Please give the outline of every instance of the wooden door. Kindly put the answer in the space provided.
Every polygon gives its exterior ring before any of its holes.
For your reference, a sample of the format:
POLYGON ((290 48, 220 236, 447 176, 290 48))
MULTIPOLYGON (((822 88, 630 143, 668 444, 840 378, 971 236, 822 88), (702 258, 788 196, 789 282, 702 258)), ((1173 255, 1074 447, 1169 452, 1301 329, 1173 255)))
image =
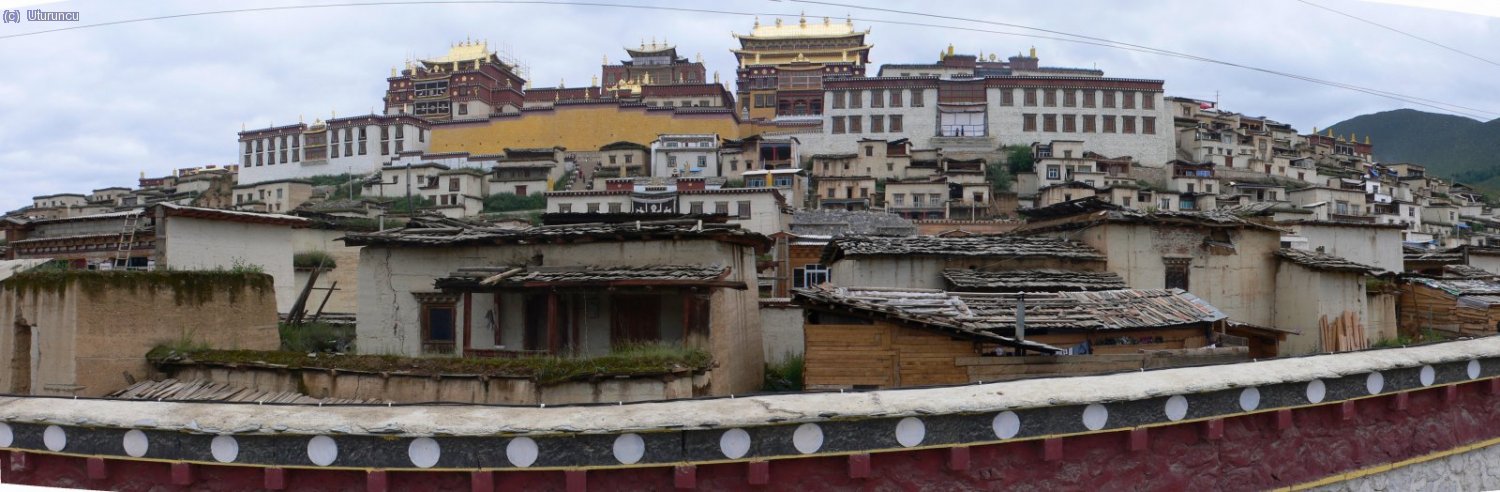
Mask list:
POLYGON ((648 342, 660 340, 660 298, 655 295, 624 294, 614 296, 612 300, 611 335, 612 347, 633 342, 648 342))

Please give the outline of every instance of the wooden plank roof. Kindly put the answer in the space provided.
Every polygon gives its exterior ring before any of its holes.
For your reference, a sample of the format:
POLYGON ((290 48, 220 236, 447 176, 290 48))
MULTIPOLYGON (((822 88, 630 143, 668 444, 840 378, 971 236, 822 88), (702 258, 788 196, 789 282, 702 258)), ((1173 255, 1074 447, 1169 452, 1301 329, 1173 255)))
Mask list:
POLYGON ((1002 235, 981 235, 957 237, 923 236, 896 237, 886 236, 849 236, 833 240, 825 247, 821 262, 827 265, 847 256, 941 256, 1022 258, 1027 257, 1103 261, 1104 257, 1099 252, 1084 244, 1056 237, 1006 234, 1002 235))
POLYGON ((794 290, 794 297, 800 304, 878 315, 979 340, 999 340, 1016 343, 1009 335, 1016 329, 1016 313, 1024 295, 1025 324, 1028 329, 1066 330, 1117 330, 1167 328, 1219 321, 1228 318, 1221 311, 1195 296, 1180 289, 1122 290, 1079 292, 980 293, 917 289, 862 288, 830 287, 826 288, 794 290))
POLYGON ((948 269, 942 273, 948 284, 958 290, 1025 292, 1117 290, 1129 288, 1117 273, 1052 270, 1027 270, 987 271, 956 269, 948 269))
POLYGON ((435 281, 435 287, 444 290, 486 290, 496 288, 580 286, 702 286, 747 289, 745 282, 725 280, 731 272, 730 267, 719 265, 649 265, 645 266, 595 266, 561 267, 494 266, 463 268, 435 281))
POLYGON ((1283 248, 1275 253, 1278 257, 1290 262, 1313 270, 1345 272, 1368 274, 1376 274, 1382 272, 1380 268, 1351 261, 1340 257, 1317 251, 1304 250, 1288 248, 1283 248))

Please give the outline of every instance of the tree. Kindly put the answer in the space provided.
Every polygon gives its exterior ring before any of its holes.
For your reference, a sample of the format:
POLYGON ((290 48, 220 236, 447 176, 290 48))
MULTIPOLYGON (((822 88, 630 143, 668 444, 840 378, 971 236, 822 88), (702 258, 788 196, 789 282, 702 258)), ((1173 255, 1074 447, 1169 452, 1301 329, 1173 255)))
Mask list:
POLYGON ((513 193, 499 193, 485 197, 483 212, 503 212, 542 209, 546 208, 546 199, 542 193, 534 193, 527 196, 520 196, 513 193))
POLYGON ((1009 173, 1013 175, 1025 172, 1033 172, 1034 161, 1034 157, 1030 146, 1022 145, 1011 145, 1002 148, 1005 153, 1009 173))
POLYGON ((1007 166, 1000 163, 990 163, 986 165, 986 179, 991 184, 992 192, 996 193, 1010 191, 1014 180, 1012 175, 1007 166))

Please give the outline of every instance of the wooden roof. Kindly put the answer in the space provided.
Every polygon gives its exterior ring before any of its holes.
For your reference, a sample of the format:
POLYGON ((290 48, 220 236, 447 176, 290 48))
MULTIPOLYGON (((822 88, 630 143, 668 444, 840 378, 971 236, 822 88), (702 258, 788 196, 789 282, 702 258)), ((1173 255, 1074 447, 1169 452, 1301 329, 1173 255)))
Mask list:
POLYGON ((1016 314, 1024 296, 1026 328, 1040 330, 1125 330, 1167 328, 1214 322, 1228 318, 1225 314, 1197 297, 1180 289, 1152 290, 1116 290, 1087 292, 1001 293, 946 292, 942 290, 832 287, 828 288, 794 290, 794 299, 805 306, 822 307, 890 318, 979 340, 1018 343, 1010 337, 1016 327, 1016 314))
POLYGON ((748 288, 745 282, 725 280, 732 271, 729 267, 718 265, 648 265, 644 266, 606 266, 553 267, 497 266, 463 268, 435 282, 435 287, 444 290, 488 290, 506 288, 518 288, 580 286, 619 287, 628 286, 693 286, 737 288, 742 290, 748 288))
POLYGON ((1105 260, 1100 253, 1087 245, 1056 237, 1005 234, 1007 235, 980 235, 960 237, 918 236, 897 237, 887 236, 849 236, 837 239, 829 243, 823 252, 821 263, 829 265, 847 256, 951 256, 955 257, 1056 258, 1079 260, 1105 260))
POLYGON ((467 224, 453 222, 429 223, 415 221, 402 228, 390 229, 369 233, 351 233, 342 238, 348 246, 386 246, 439 247, 464 245, 541 244, 598 241, 630 241, 703 239, 752 245, 762 249, 770 247, 770 240, 763 235, 740 228, 738 224, 717 224, 699 220, 628 221, 627 222, 548 225, 514 228, 467 224))
POLYGON ((943 271, 943 276, 949 285, 959 290, 1021 292, 1084 291, 1116 290, 1129 288, 1119 275, 1112 272, 1095 272, 1048 270, 1028 270, 986 271, 955 269, 951 269, 943 271))
POLYGON ((1278 257, 1290 262, 1313 270, 1345 272, 1367 274, 1375 274, 1383 271, 1380 268, 1355 262, 1336 256, 1316 251, 1283 248, 1275 253, 1278 257))

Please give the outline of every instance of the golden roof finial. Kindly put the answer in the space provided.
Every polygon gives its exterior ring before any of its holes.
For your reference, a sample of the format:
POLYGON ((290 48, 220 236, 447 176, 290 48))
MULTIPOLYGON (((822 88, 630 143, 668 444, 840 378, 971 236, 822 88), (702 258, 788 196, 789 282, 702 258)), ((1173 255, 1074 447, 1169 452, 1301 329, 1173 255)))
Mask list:
POLYGON ((243 122, 242 121, 241 130, 242 132, 246 131, 246 124, 243 122))
POLYGON ((703 58, 701 54, 701 52, 697 52, 695 56, 695 61, 698 63, 703 63, 703 58))
POLYGON ((304 123, 304 119, 302 114, 299 114, 299 120, 298 118, 299 124, 304 123))
POLYGON ((654 35, 651 40, 651 47, 654 49, 657 45, 656 37, 654 35))
POLYGON ((800 14, 799 19, 799 26, 800 28, 804 28, 808 25, 807 24, 805 16, 805 11, 804 11, 800 14))
POLYGON ((391 75, 391 77, 396 77, 397 75, 398 70, 396 66, 392 66, 390 71, 391 75))
POLYGON ((1370 145, 1371 144, 1371 140, 1369 135, 1368 134, 1365 138, 1364 142, 1366 145, 1370 145))
POLYGON ((830 18, 825 16, 823 19, 823 24, 826 26, 831 25, 831 20, 830 18))
POLYGON ((1316 135, 1317 133, 1318 135, 1318 129, 1315 125, 1312 129, 1312 134, 1316 135))
POLYGON ((565 88, 565 79, 561 78, 560 79, 558 88, 560 89, 565 88))
POLYGON ((720 83, 720 79, 719 72, 716 70, 713 75, 714 77, 714 83, 716 84, 720 83))
POLYGON ((753 23, 753 28, 758 28, 760 27, 759 20, 758 16, 755 16, 754 25, 753 23))
POLYGON ((640 49, 643 50, 645 49, 645 39, 643 38, 641 38, 640 43, 640 49))
POLYGON ((846 25, 852 26, 852 14, 846 14, 846 25))
POLYGON ((590 87, 594 87, 598 86, 598 76, 592 76, 591 79, 591 83, 590 87))
POLYGON ((778 18, 775 19, 775 26, 779 28, 780 27, 781 27, 783 23, 782 19, 778 17, 778 18))
POLYGON ((329 119, 335 119, 336 117, 336 109, 332 109, 330 110, 331 118, 329 119))
POLYGON ((989 59, 992 63, 993 62, 997 60, 997 56, 994 52, 989 55, 989 59))
POLYGON ((947 49, 947 53, 946 51, 947 56, 953 56, 955 52, 955 48, 953 44, 949 42, 947 49))
POLYGON ((1035 58, 1037 57, 1037 53, 1036 48, 1032 46, 1029 53, 1030 57, 1031 58, 1035 58))
POLYGON ((601 56, 601 61, 603 65, 609 65, 608 58, 607 54, 601 56))
POLYGON ((1332 129, 1330 127, 1327 132, 1327 136, 1331 138, 1332 137, 1334 137, 1334 133, 1332 129))
POLYGON ((1357 142, 1357 138, 1354 132, 1350 132, 1352 133, 1349 136, 1349 141, 1352 143, 1357 142))

